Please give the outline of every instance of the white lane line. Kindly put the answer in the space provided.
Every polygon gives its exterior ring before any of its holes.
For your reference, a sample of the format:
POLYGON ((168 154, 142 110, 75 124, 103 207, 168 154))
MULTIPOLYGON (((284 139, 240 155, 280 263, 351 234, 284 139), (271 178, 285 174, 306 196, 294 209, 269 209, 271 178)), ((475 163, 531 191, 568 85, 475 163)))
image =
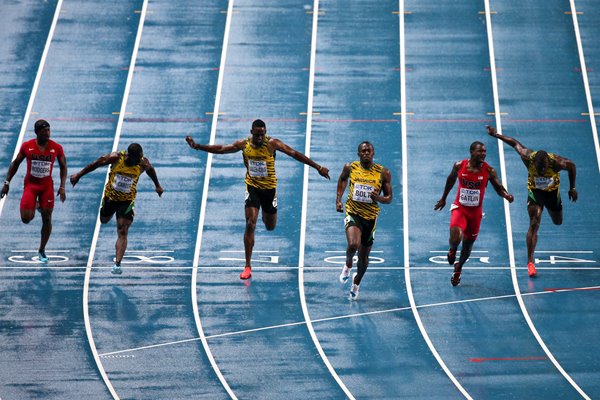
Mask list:
MULTIPOLYGON (((195 250, 194 254, 192 275, 191 292, 191 297, 195 323, 206 355, 213 369, 219 380, 229 395, 233 399, 237 399, 235 394, 227 382, 220 370, 214 358, 205 336, 200 316, 197 297, 198 271, 199 260, 203 234, 203 229, 206 213, 206 209, 212 165, 213 154, 208 152, 203 189, 195 250)), ((209 143, 214 145, 219 114, 220 102, 227 56, 230 29, 233 12, 234 0, 229 0, 219 69, 212 120, 210 138, 209 143)))
POLYGON ((600 173, 600 147, 592 99, 587 72, 581 37, 578 23, 578 19, 574 0, 570 0, 570 4, 573 23, 576 39, 583 81, 585 90, 588 109, 595 147, 599 171, 600 173))
POLYGON ((402 142, 402 173, 403 195, 403 224, 404 234, 403 241, 406 289, 412 312, 419 329, 428 347, 435 358, 448 377, 465 398, 473 400, 472 398, 456 378, 447 366, 439 354, 429 336, 421 320, 412 290, 410 271, 409 222, 408 218, 409 214, 408 203, 408 161, 407 138, 407 125, 406 118, 407 114, 406 99, 406 73, 405 34, 405 5, 404 0, 399 0, 399 17, 400 25, 399 34, 400 56, 400 81, 401 103, 401 120, 402 142))
MULTIPOLYGON (((40 61, 30 96, 21 127, 20 132, 11 161, 15 159, 20 150, 27 127, 28 121, 31 114, 39 86, 43 73, 43 71, 49 50, 59 18, 63 1, 59 0, 57 3, 55 11, 40 61)), ((0 200, 0 217, 7 197, 7 195, 0 200)))
MULTIPOLYGON (((45 269, 57 269, 72 270, 85 269, 88 267, 66 266, 51 266, 37 262, 21 266, 17 265, 2 266, 0 269, 38 270, 45 269)), ((139 269, 142 270, 175 270, 180 271, 193 270, 197 267, 189 266, 140 266, 128 265, 126 269, 131 270, 139 269)), ((578 271, 589 270, 593 271, 600 270, 600 267, 536 267, 537 270, 541 270, 550 271, 554 270, 559 271, 578 271)), ((296 270, 298 266, 282 267, 259 267, 252 267, 253 270, 261 270, 267 272, 296 270)), ((410 270, 452 270, 453 266, 427 267, 416 267, 412 266, 410 270)), ((510 269, 510 267, 464 267, 463 270, 501 270, 510 269)), ((373 271, 378 270, 383 271, 404 270, 404 267, 369 267, 369 271, 373 271)), ((206 270, 223 270, 227 271, 239 269, 239 266, 223 267, 217 267, 203 266, 202 268, 206 270)), ((319 270, 339 270, 339 267, 312 267, 304 266, 303 270, 310 270, 314 271, 319 270)), ((92 267, 92 269, 110 269, 113 267, 92 267)), ((527 270, 527 267, 517 267, 516 270, 527 270)))
MULTIPOLYGON (((110 380, 104 368, 96 347, 91 326, 89 314, 89 287, 95 252, 99 235, 100 225, 99 211, 98 213, 85 274, 83 292, 83 307, 85 327, 90 349, 102 378, 111 394, 115 400, 120 399, 110 380)), ((148 0, 144 0, 141 13, 129 67, 125 88, 114 138, 112 152, 117 151, 121 134, 124 117, 126 113, 126 108, 132 81, 144 24, 146 15, 148 0)), ((109 171, 107 170, 103 187, 107 184, 109 171)))
MULTIPOLYGON (((302 311, 304 316, 306 325, 312 340, 321 358, 332 376, 348 398, 354 400, 354 397, 335 370, 324 351, 314 330, 310 317, 306 301, 306 297, 304 283, 304 256, 306 237, 306 228, 309 176, 309 165, 304 165, 302 204, 298 268, 298 277, 299 293, 302 311)), ((319 0, 313 0, 313 12, 310 60, 307 111, 306 133, 305 146, 305 156, 310 157, 312 126, 314 87, 314 81, 316 57, 319 0)))
MULTIPOLYGON (((410 306, 400 307, 390 309, 350 314, 339 316, 323 318, 312 320, 312 323, 316 323, 327 322, 342 319, 346 319, 374 315, 399 312, 411 310, 410 306)), ((270 330, 302 325, 306 323, 306 321, 295 322, 245 330, 231 332, 206 336, 206 339, 212 339, 270 330)), ((100 358, 125 353, 186 343, 198 341, 201 338, 191 338, 174 341, 109 352, 100 354, 100 358)), ((488 297, 444 302, 427 304, 417 306, 417 308, 431 308, 458 304, 505 299, 516 297, 515 293, 508 295, 494 296, 488 297)), ((561 293, 576 291, 600 290, 600 286, 593 286, 590 287, 558 289, 554 289, 550 291, 533 292, 522 295, 524 296, 544 295, 548 294, 561 293)))
MULTIPOLYGON (((509 205, 508 201, 504 201, 504 209, 506 224, 508 247, 512 281, 518 303, 521 309, 523 315, 532 333, 547 356, 562 375, 579 393, 583 398, 590 399, 571 377, 567 373, 557 361, 542 339, 529 315, 521 294, 515 266, 515 259, 512 228, 509 205)), ((492 86, 494 101, 494 108, 496 127, 498 133, 502 134, 501 121, 501 114, 496 73, 495 56, 490 8, 489 0, 484 0, 485 4, 486 24, 487 31, 491 74, 492 78, 492 86)), ((498 138, 498 142, 500 161, 500 167, 502 182, 503 186, 508 189, 506 174, 506 170, 503 147, 503 143, 498 138)))

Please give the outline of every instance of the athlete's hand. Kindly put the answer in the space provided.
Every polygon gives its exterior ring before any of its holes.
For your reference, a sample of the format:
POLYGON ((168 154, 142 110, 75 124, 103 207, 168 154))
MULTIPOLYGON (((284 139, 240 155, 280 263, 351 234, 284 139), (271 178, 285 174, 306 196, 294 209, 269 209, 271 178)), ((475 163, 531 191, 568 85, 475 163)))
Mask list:
POLYGON ((343 206, 341 201, 340 200, 336 200, 336 211, 339 212, 343 212, 343 206))
POLYGON ((568 190, 568 196, 571 201, 576 202, 578 198, 578 194, 575 188, 568 190))
POLYGON ((185 139, 188 145, 193 149, 195 149, 195 146, 196 144, 194 140, 191 136, 186 136, 185 139))
POLYGON ((440 210, 444 208, 446 204, 446 200, 445 199, 441 199, 437 201, 434 207, 434 210, 440 210))
POLYGON ((162 187, 160 185, 156 186, 155 190, 157 194, 158 194, 160 198, 161 197, 164 191, 162 187))
POLYGON ((504 198, 510 203, 512 203, 514 200, 514 196, 510 194, 506 194, 508 195, 504 198))
POLYGON ((0 193, 0 198, 2 198, 8 194, 9 190, 9 186, 8 184, 4 184, 0 193))
POLYGON ((379 202, 379 196, 377 192, 376 194, 374 190, 370 195, 371 201, 376 204, 377 203, 379 202))
POLYGON ((66 191, 64 187, 59 187, 59 188, 57 193, 61 201, 62 202, 64 203, 66 199, 66 191))
POLYGON ((329 171, 329 169, 325 167, 321 166, 320 166, 318 170, 318 173, 322 176, 330 180, 329 171))
POLYGON ((493 137, 497 138, 498 136, 496 129, 494 127, 487 125, 486 124, 487 131, 488 129, 488 134, 493 137))
POLYGON ((77 184, 80 178, 77 173, 70 176, 70 181, 73 187, 77 184))

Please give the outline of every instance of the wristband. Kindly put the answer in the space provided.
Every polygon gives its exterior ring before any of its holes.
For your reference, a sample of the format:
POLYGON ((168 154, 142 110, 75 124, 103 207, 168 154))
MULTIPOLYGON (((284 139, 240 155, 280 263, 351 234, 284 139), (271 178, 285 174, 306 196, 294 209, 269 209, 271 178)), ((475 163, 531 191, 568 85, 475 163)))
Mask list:
POLYGON ((6 180, 5 179, 4 185, 10 186, 8 185, 10 185, 10 181, 6 180))
POLYGON ((570 188, 569 191, 576 191, 576 188, 574 187, 572 188, 570 188))

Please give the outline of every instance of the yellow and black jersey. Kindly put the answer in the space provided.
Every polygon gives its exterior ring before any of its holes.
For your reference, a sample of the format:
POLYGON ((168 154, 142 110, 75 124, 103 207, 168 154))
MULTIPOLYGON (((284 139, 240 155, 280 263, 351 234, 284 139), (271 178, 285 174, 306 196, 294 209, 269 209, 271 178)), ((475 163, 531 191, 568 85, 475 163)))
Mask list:
POLYGON ((139 177, 143 171, 141 164, 130 166, 126 165, 125 162, 126 155, 125 151, 121 151, 117 163, 111 166, 108 181, 105 187, 104 196, 109 199, 115 201, 133 201, 136 196, 136 188, 139 177))
POLYGON ((529 157, 528 172, 528 191, 535 189, 546 191, 553 191, 558 189, 560 184, 560 176, 559 172, 555 171, 556 165, 556 158, 554 153, 548 153, 549 161, 550 159, 549 166, 543 175, 539 175, 535 166, 534 161, 537 151, 531 153, 529 157))
POLYGON ((350 182, 348 198, 346 202, 346 213, 357 215, 368 220, 373 220, 377 218, 380 209, 378 204, 373 202, 370 197, 372 192, 380 193, 382 186, 382 176, 383 166, 374 163, 369 169, 365 169, 361 166, 360 161, 353 161, 351 167, 349 177, 350 182))
POLYGON ((247 170, 245 179, 245 183, 250 186, 260 189, 275 189, 277 182, 275 168, 275 151, 271 152, 268 145, 271 138, 266 134, 260 148, 256 148, 251 143, 251 139, 247 137, 243 150, 243 161, 247 170))

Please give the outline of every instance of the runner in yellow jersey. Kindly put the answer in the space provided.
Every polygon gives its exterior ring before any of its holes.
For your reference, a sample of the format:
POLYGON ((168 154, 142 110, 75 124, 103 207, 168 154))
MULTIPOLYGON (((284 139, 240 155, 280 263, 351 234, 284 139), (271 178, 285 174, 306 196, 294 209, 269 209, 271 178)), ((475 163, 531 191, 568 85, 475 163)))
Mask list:
POLYGON ((143 172, 147 173, 154 183, 157 194, 161 196, 164 191, 159 182, 155 170, 148 159, 144 157, 141 145, 133 143, 128 146, 127 151, 115 152, 104 155, 88 165, 69 179, 74 187, 81 177, 101 166, 111 164, 108 181, 105 187, 100 212, 100 222, 106 224, 116 212, 118 238, 116 244, 116 252, 115 263, 112 268, 112 274, 122 274, 121 264, 127 245, 128 230, 134 220, 134 202, 137 192, 137 183, 140 176, 143 172))
POLYGON ((358 145, 358 154, 359 160, 345 164, 338 180, 337 189, 336 206, 337 212, 344 212, 342 197, 350 181, 349 193, 346 203, 346 216, 344 220, 347 242, 346 261, 339 278, 342 283, 347 282, 353 263, 353 258, 358 250, 357 272, 353 274, 350 292, 350 298, 355 301, 358 297, 359 289, 362 279, 368 267, 369 257, 374 239, 377 219, 379 212, 379 203, 389 204, 392 200, 391 172, 386 168, 373 162, 374 148, 370 142, 364 141, 358 145))
POLYGON ((534 253, 537 242, 539 228, 544 207, 546 207, 554 225, 561 225, 563 220, 562 205, 560 194, 560 170, 568 170, 570 188, 568 192, 569 199, 574 202, 579 198, 575 187, 576 175, 576 165, 571 160, 552 153, 548 153, 544 150, 534 151, 524 146, 515 139, 498 133, 494 127, 487 126, 489 135, 501 140, 514 148, 520 156, 528 171, 528 193, 527 208, 530 219, 530 225, 526 237, 528 265, 528 273, 530 277, 536 276, 534 253))
POLYGON ((321 166, 305 155, 295 150, 278 139, 268 136, 265 122, 258 119, 253 122, 249 137, 238 140, 231 144, 223 145, 211 145, 197 144, 190 135, 185 138, 191 148, 211 153, 220 154, 243 152, 243 161, 246 168, 246 176, 245 213, 246 223, 244 237, 245 260, 246 264, 244 270, 240 275, 240 279, 249 279, 251 275, 251 258, 255 240, 255 230, 259 211, 262 207, 262 219, 268 232, 275 229, 277 220, 277 209, 275 159, 277 149, 295 159, 316 169, 321 176, 330 179, 328 168, 321 166))
POLYGON ((259 209, 262 208, 262 219, 268 231, 272 231, 277 223, 277 178, 275 174, 275 155, 278 150, 299 161, 317 170, 322 177, 329 179, 329 169, 318 164, 300 152, 295 150, 280 140, 267 135, 267 126, 262 120, 258 119, 253 122, 249 137, 235 141, 231 144, 197 144, 191 136, 187 136, 185 140, 192 149, 205 151, 209 153, 222 154, 242 152, 246 173, 246 194, 245 203, 246 225, 244 232, 244 251, 246 259, 246 266, 240 275, 240 279, 249 279, 252 275, 251 259, 254 246, 254 233, 259 209))

